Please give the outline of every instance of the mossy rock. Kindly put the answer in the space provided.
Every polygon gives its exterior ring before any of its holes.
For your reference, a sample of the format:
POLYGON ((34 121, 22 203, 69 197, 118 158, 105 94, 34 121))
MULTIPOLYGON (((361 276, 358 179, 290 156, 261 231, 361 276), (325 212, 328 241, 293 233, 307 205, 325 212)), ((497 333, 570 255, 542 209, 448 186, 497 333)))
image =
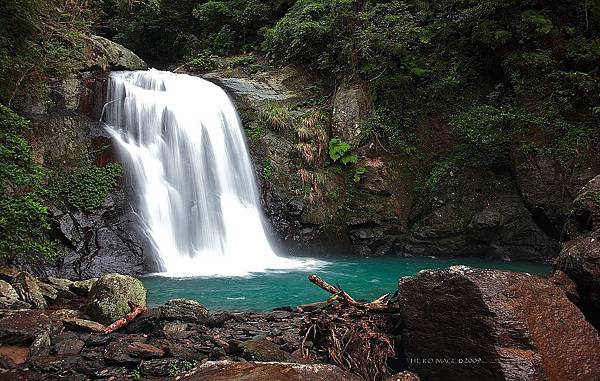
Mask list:
POLYGON ((129 301, 139 305, 146 305, 146 296, 147 292, 141 281, 130 276, 115 274, 107 274, 100 277, 91 288, 86 307, 86 313, 93 319, 103 324, 109 324, 122 317, 130 312, 129 301))

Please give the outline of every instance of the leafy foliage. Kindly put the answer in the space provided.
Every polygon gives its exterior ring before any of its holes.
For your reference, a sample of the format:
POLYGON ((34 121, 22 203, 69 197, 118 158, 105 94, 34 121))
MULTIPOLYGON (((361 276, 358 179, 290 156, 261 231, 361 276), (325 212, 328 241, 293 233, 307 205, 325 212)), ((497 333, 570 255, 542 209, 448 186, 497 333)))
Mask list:
POLYGON ((86 53, 87 37, 91 24, 95 19, 95 13, 92 9, 93 2, 81 2, 54 0, 8 0, 3 3, 0 15, 0 101, 10 106, 11 103, 33 101, 43 98, 49 91, 47 79, 61 77, 76 67, 84 66, 88 59, 86 53))
POLYGON ((0 103, 0 257, 10 260, 23 256, 42 255, 50 259, 57 259, 60 255, 55 242, 49 239, 48 233, 50 228, 48 220, 48 211, 41 196, 44 173, 40 167, 34 163, 29 145, 23 136, 29 129, 29 122, 0 103))
POLYGON ((350 163, 354 163, 354 164, 358 162, 358 157, 354 154, 351 153, 351 145, 338 138, 334 138, 329 141, 328 148, 328 152, 331 159, 335 162, 339 161, 343 164, 346 165, 350 163))
POLYGON ((54 204, 68 208, 88 212, 100 207, 106 198, 110 190, 117 184, 122 172, 121 166, 117 164, 109 164, 104 167, 98 167, 93 165, 89 165, 64 173, 57 173, 53 175, 48 188, 48 193, 51 200, 54 204))

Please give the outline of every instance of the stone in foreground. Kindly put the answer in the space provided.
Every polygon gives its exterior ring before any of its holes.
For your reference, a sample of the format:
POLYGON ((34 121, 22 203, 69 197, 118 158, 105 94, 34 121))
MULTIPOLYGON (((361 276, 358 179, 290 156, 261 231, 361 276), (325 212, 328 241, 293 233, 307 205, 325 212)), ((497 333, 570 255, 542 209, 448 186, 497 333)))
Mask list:
POLYGON ((362 378, 347 372, 333 365, 319 364, 299 364, 275 362, 246 362, 242 363, 227 361, 210 361, 201 365, 184 376, 179 380, 184 381, 202 381, 206 380, 215 381, 263 381, 267 380, 272 381, 362 381, 362 378))
POLYGON ((546 279, 528 274, 503 271, 473 269, 463 266, 453 266, 448 269, 436 271, 424 270, 414 277, 400 279, 399 285, 399 300, 404 327, 403 334, 403 346, 409 368, 424 379, 441 380, 600 380, 600 339, 596 331, 566 295, 563 289, 546 279))
POLYGON ((110 324, 130 312, 129 301, 139 305, 146 305, 146 290, 141 281, 130 276, 115 274, 106 274, 99 278, 91 288, 86 307, 86 312, 95 320, 106 325, 110 324))

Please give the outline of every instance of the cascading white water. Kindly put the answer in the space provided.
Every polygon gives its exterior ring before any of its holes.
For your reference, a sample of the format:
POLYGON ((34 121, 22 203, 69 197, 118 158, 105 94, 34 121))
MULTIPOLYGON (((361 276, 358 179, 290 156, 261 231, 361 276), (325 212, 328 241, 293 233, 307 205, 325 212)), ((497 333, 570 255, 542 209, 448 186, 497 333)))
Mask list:
POLYGON ((133 176, 139 199, 140 213, 147 232, 154 247, 161 272, 173 276, 241 275, 273 269, 287 269, 307 266, 307 261, 279 257, 274 253, 264 230, 255 180, 242 129, 234 106, 224 91, 213 83, 197 77, 154 70, 111 73, 107 101, 103 115, 108 130, 119 144, 127 172, 133 176))

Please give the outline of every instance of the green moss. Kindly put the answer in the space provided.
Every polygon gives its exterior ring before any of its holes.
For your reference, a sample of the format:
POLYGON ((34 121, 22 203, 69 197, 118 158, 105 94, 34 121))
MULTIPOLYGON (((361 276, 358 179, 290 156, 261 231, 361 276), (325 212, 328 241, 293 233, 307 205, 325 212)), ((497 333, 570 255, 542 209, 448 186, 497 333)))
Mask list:
POLYGON ((57 243, 49 238, 50 226, 48 220, 48 211, 41 196, 43 185, 42 181, 44 174, 43 168, 35 164, 31 155, 31 148, 25 139, 23 134, 29 131, 29 121, 21 117, 8 108, 0 104, 0 257, 11 260, 24 256, 42 255, 51 260, 59 258, 62 254, 57 248, 57 243))
POLYGON ((267 181, 271 179, 273 176, 273 168, 272 163, 270 157, 265 160, 261 174, 263 180, 267 181))
POLYGON ((65 172, 56 172, 52 176, 48 186, 48 195, 53 204, 62 207, 88 212, 100 207, 106 198, 111 189, 117 184, 122 172, 121 166, 117 164, 109 164, 104 167, 97 167, 93 165, 86 165, 77 169, 65 172))

